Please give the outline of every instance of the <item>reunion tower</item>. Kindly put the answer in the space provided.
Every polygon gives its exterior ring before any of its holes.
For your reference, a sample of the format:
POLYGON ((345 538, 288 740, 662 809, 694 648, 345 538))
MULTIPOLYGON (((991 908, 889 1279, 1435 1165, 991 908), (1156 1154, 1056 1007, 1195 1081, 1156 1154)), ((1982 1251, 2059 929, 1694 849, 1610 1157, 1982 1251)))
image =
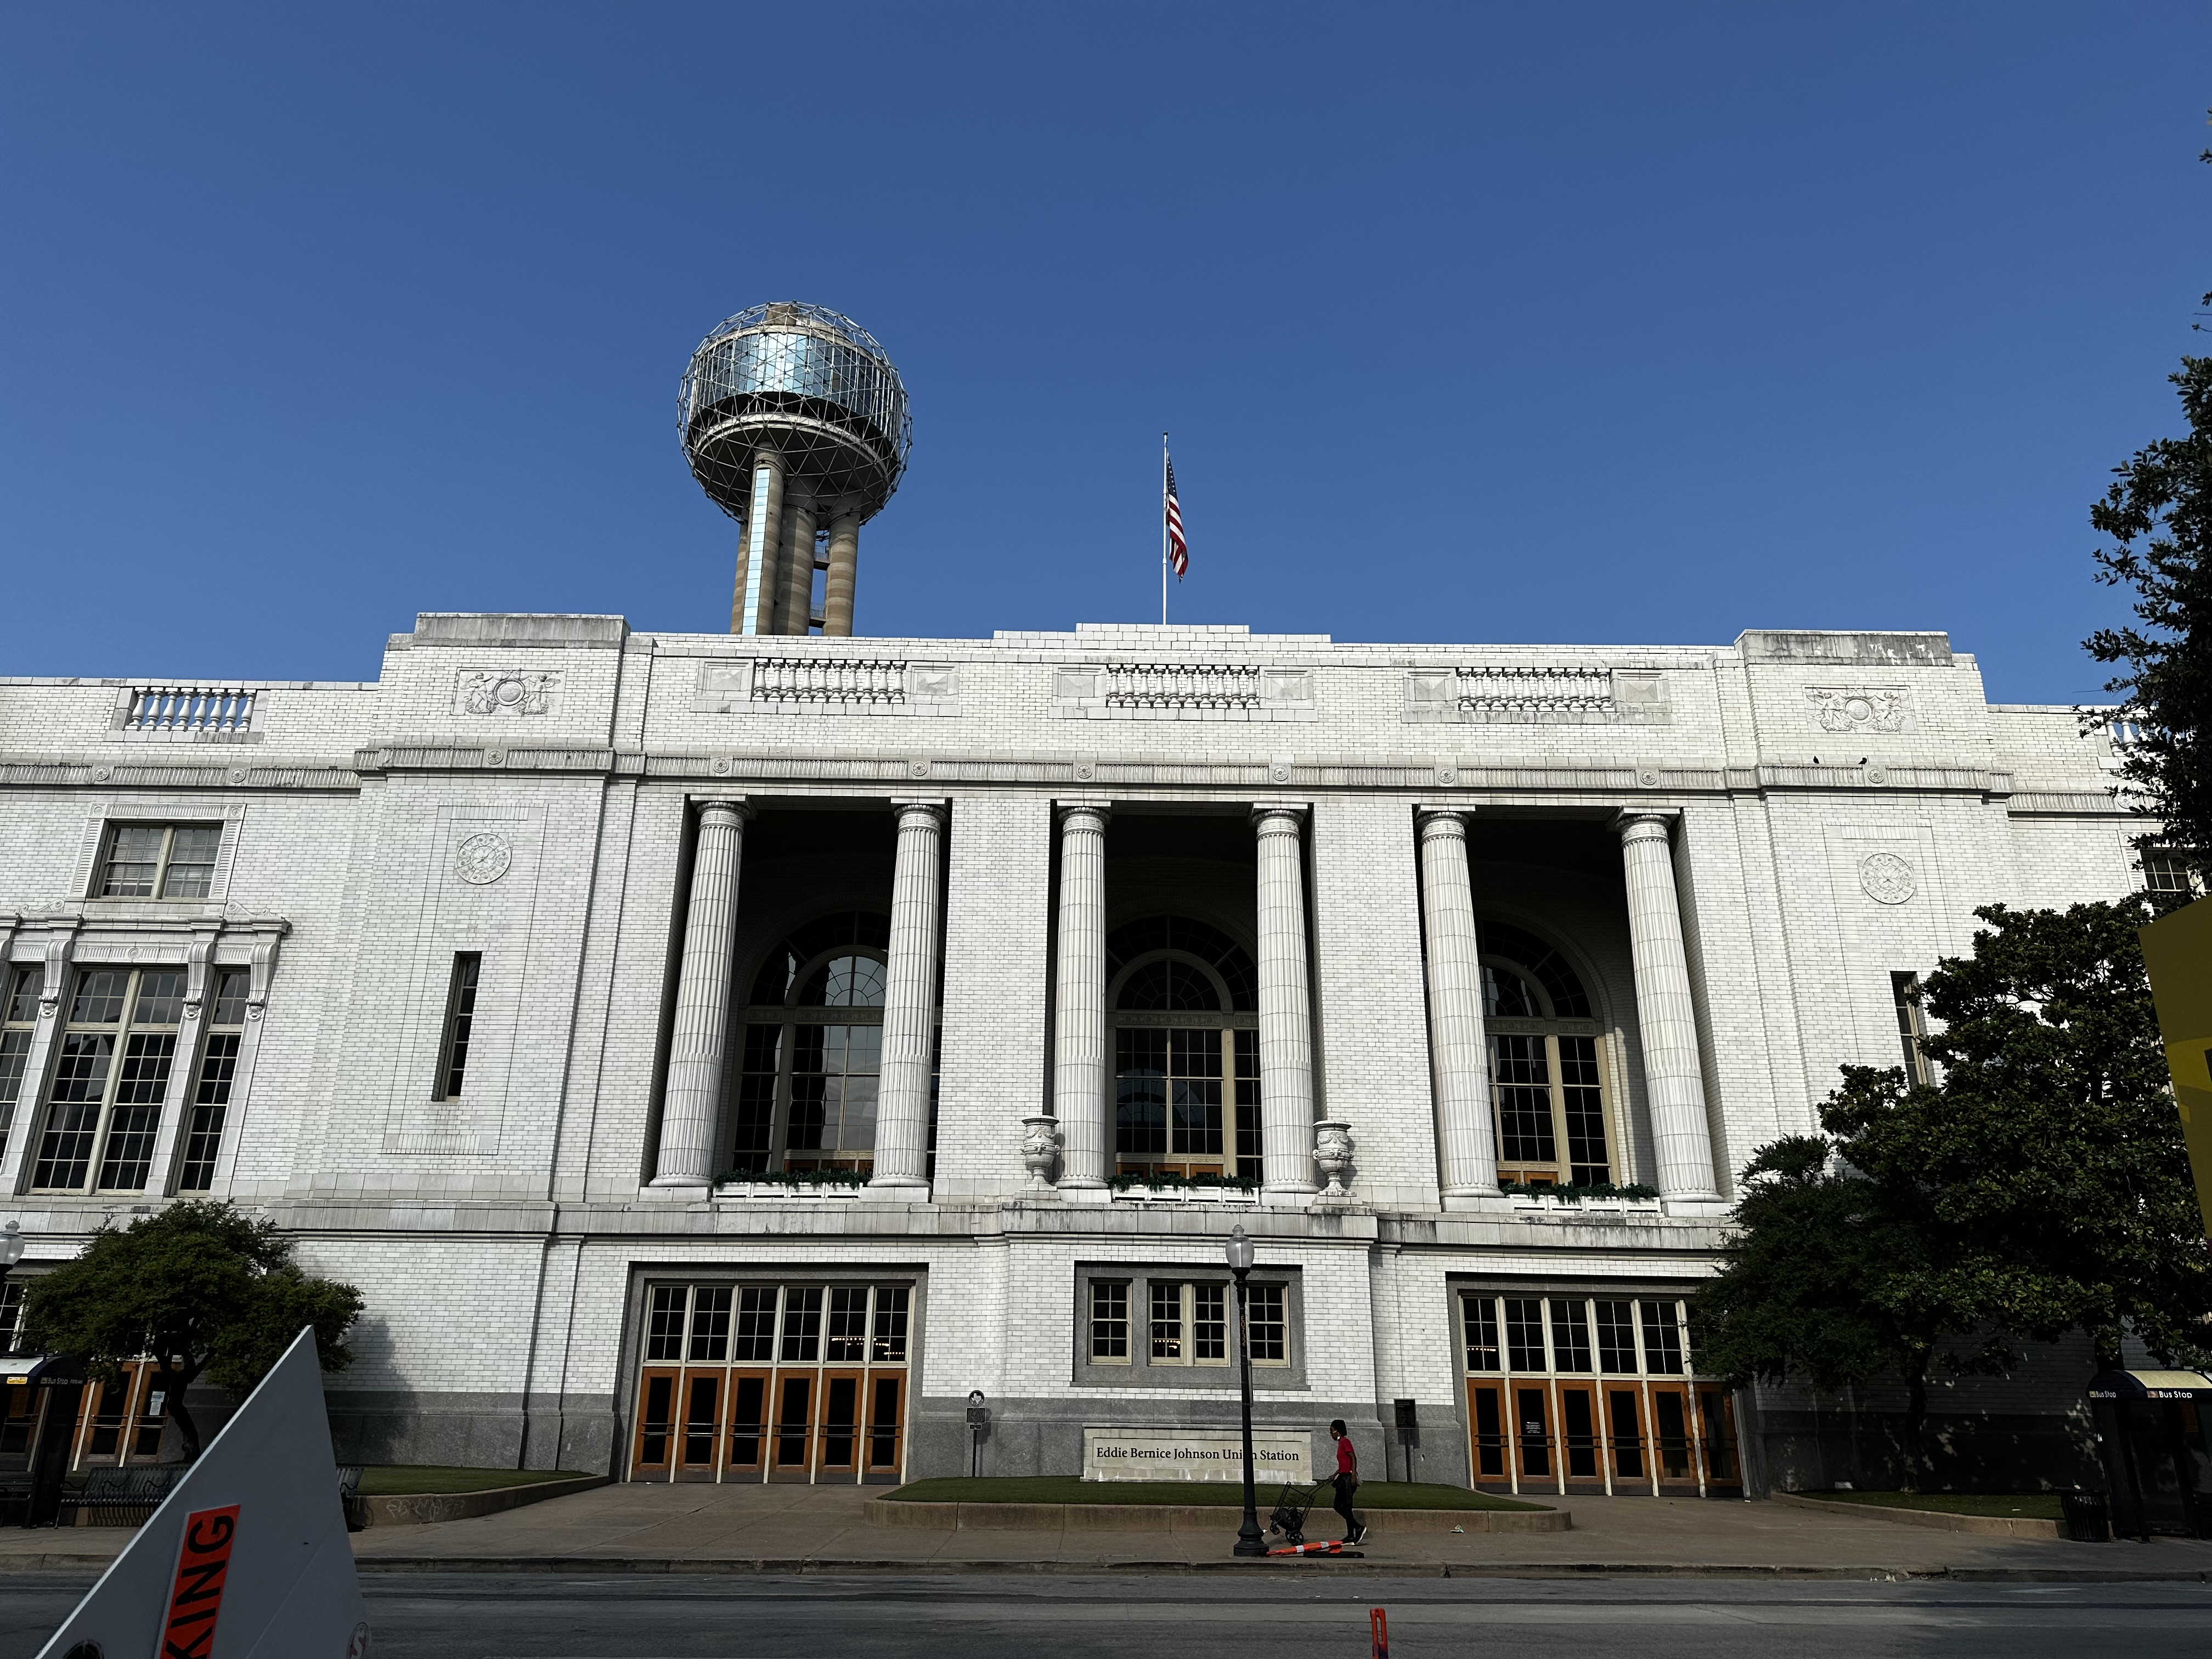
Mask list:
POLYGON ((679 393, 679 434, 692 474, 713 501, 741 526, 730 631, 744 635, 806 635, 817 622, 826 636, 851 635, 860 526, 882 508, 898 485, 910 449, 911 426, 904 386, 883 349, 867 331, 840 313, 812 305, 778 301, 743 310, 714 328, 692 354, 679 393), (813 610, 816 570, 826 571, 821 611, 813 610), (827 535, 826 554, 817 554, 817 538, 827 535))

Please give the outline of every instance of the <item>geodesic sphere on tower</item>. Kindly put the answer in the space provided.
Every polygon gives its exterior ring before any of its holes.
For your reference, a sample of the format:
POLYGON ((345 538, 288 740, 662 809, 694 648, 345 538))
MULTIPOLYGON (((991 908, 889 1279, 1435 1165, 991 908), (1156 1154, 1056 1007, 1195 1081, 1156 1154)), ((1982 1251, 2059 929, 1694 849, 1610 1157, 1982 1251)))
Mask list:
POLYGON ((713 500, 733 518, 743 519, 750 500, 753 456, 761 448, 774 448, 783 457, 787 486, 802 486, 824 506, 850 502, 865 520, 881 508, 896 489, 910 451, 911 427, 903 384, 879 343, 865 329, 833 310, 803 303, 776 302, 742 310, 712 330, 692 354, 679 393, 679 435, 693 475, 713 500))

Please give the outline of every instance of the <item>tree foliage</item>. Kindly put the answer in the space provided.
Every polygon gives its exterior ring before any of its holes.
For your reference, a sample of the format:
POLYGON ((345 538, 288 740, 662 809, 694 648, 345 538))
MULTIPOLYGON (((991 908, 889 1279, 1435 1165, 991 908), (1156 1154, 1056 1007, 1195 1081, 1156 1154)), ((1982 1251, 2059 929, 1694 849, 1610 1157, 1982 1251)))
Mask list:
MULTIPOLYGON (((1915 1188, 1876 1181, 1837 1160, 1837 1144, 1821 1135, 1784 1139, 1760 1149, 1748 1165, 1721 1272, 1692 1302, 1692 1326, 1699 1366, 1741 1386, 1756 1378, 1778 1382, 1796 1375, 1823 1389, 1859 1387, 1881 1377, 1897 1380, 1906 1389, 1905 1484, 1916 1491, 1929 1464, 1924 1443, 1929 1376, 1945 1339, 1973 1332, 1979 1323, 1975 1307, 1948 1301, 1941 1291, 1944 1241, 1923 1194, 1915 1188)), ((1950 1370, 2002 1370, 2011 1356, 1986 1344, 1980 1350, 1942 1353, 1950 1370)))
POLYGON ((314 1327, 319 1361, 325 1370, 343 1370, 352 1359, 343 1338, 365 1304, 354 1286, 307 1275, 290 1261, 291 1244, 270 1221, 250 1219, 221 1201, 180 1202, 120 1229, 102 1227, 77 1259, 29 1284, 23 1312, 24 1336, 36 1347, 81 1355, 95 1376, 147 1353, 166 1366, 168 1403, 190 1455, 198 1455, 202 1437, 184 1400, 185 1391, 201 1377, 236 1394, 248 1391, 269 1371, 304 1325, 314 1327))
MULTIPOLYGON (((2212 357, 2186 356, 2169 380, 2178 389, 2189 432, 2149 443, 2115 471, 2116 481, 2090 512, 2091 526, 2118 544, 2095 551, 2099 581, 2132 588, 2135 625, 2097 629, 2084 643, 2094 660, 2126 668, 2104 688, 2124 698, 2117 716, 2138 726, 2142 736, 2121 752, 2121 773, 2135 793, 2134 809, 2162 827, 2146 830, 2137 845, 2171 844, 2203 875, 2212 874, 2212 754, 2206 748, 2207 727, 2212 725, 2212 357)), ((2112 716, 2101 712, 2084 718, 2099 722, 2112 716)))
POLYGON ((1903 1070, 1850 1066, 1819 1112, 1823 1134, 1776 1141, 1752 1159, 1720 1272, 1692 1304, 1702 1364, 1739 1382, 1797 1376, 1828 1389, 1893 1375, 1907 1388, 1907 1486, 1925 1476, 1926 1384, 1931 1369, 2002 1373, 2015 1359, 2014 1343, 2086 1331, 2103 1366, 2118 1364, 2122 1334, 2132 1332, 2166 1363, 2204 1363, 2212 1273, 2136 931, 2151 915, 2140 896, 2057 911, 1982 908, 1972 956, 1942 961, 1918 993, 1942 1029, 1922 1042, 1938 1080, 1911 1084, 1903 1070))
POLYGON ((2073 1328, 2090 1335, 2101 1364, 2118 1364, 2122 1333, 2131 1331, 2164 1361, 2197 1364, 2209 1358, 2203 1319, 2212 1306, 2212 1269, 2136 933, 2153 914, 2143 896, 2051 910, 1983 907, 1972 957, 1945 960, 1921 989, 1922 1005, 1941 1026, 1922 1043, 1941 1080, 1907 1088, 1902 1072, 1851 1071, 1821 1115, 1853 1165, 1884 1185, 1920 1187, 1954 1257, 1940 1275, 1939 1295, 1979 1308, 1989 1322, 2025 1338, 2049 1340, 2073 1328))

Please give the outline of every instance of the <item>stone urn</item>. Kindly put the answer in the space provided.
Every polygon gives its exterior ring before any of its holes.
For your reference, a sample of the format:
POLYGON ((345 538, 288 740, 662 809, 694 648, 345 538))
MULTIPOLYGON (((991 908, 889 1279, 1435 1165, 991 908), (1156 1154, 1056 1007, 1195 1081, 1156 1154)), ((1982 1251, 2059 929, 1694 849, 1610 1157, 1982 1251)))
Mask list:
POLYGON ((1348 1199, 1350 1194, 1343 1179, 1352 1163, 1354 1144, 1349 1122, 1330 1119, 1316 1123, 1314 1156, 1316 1164, 1328 1180, 1319 1196, 1321 1200, 1335 1200, 1348 1199))
POLYGON ((1058 1121, 1049 1115, 1024 1117, 1021 1158, 1029 1174, 1027 1190, 1040 1192, 1050 1189, 1049 1173, 1061 1147, 1058 1121))

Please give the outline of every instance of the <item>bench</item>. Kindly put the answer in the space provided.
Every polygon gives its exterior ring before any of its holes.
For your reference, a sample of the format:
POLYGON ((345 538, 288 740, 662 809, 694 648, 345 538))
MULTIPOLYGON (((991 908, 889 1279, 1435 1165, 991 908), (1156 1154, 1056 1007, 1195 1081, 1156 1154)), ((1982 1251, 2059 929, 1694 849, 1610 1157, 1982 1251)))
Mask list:
POLYGON ((83 1488, 64 1495, 57 1523, 61 1526, 139 1526, 149 1518, 167 1496, 183 1469, 181 1466, 152 1467, 102 1466, 87 1470, 83 1488))

